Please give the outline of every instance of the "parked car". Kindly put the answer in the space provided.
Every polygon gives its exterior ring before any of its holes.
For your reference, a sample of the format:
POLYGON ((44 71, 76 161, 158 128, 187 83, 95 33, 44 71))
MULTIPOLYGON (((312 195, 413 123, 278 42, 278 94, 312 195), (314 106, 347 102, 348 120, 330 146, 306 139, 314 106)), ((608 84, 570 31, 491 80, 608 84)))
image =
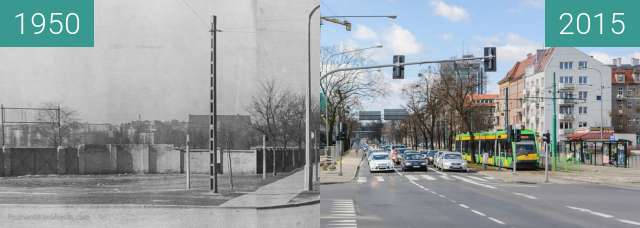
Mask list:
POLYGON ((369 155, 368 160, 369 171, 372 173, 374 172, 387 171, 392 171, 394 167, 393 163, 392 162, 389 157, 389 153, 385 152, 373 152, 369 155))
POLYGON ((438 166, 437 164, 438 169, 445 171, 454 170, 464 171, 468 171, 466 161, 462 158, 462 154, 458 152, 444 152, 440 154, 440 158, 438 160, 438 166))
POLYGON ((410 153, 408 152, 403 155, 402 164, 402 171, 413 170, 427 170, 427 164, 424 155, 423 155, 419 153, 410 153))

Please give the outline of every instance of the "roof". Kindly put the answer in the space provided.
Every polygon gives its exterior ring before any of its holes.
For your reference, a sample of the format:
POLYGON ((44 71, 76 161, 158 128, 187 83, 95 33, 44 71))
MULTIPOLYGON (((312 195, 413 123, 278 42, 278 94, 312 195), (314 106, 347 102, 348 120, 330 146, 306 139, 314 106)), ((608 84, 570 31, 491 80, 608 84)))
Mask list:
POLYGON ((499 94, 495 93, 491 93, 489 94, 473 94, 472 96, 473 100, 491 99, 497 99, 499 98, 499 94))
POLYGON ((549 62, 554 51, 554 48, 550 48, 548 49, 540 50, 535 54, 528 54, 526 58, 515 63, 513 67, 508 71, 504 78, 499 81, 498 84, 502 84, 509 81, 515 81, 521 79, 525 74, 528 67, 535 65, 534 68, 535 73, 538 73, 544 71, 545 67, 549 62))
MULTIPOLYGON (((570 141, 577 141, 590 140, 601 139, 600 131, 585 131, 581 132, 575 132, 566 137, 570 141)), ((606 131, 602 132, 602 139, 607 140, 614 134, 612 131, 606 131)))
POLYGON ((624 65, 618 66, 612 65, 611 68, 611 80, 612 84, 640 84, 640 82, 634 80, 633 75, 635 73, 640 73, 640 66, 624 65), (622 82, 617 82, 616 78, 617 77, 615 76, 620 73, 624 73, 625 77, 625 82, 621 83, 622 82))

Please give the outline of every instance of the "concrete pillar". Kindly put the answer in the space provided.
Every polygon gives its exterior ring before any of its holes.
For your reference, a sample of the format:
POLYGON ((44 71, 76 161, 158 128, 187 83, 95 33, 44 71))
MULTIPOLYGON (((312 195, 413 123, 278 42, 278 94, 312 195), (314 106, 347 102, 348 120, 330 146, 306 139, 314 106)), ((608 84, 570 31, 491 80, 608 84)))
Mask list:
POLYGON ((4 173, 4 176, 10 176, 11 174, 11 158, 9 149, 5 146, 3 145, 1 149, 2 149, 1 153, 2 152, 4 160, 3 161, 4 165, 3 169, 4 173))
POLYGON ((58 146, 57 149, 57 157, 56 155, 57 161, 57 174, 66 174, 66 170, 65 168, 66 166, 65 151, 62 146, 58 146))
POLYGON ((84 150, 84 145, 79 145, 77 148, 78 165, 78 174, 82 175, 85 174, 86 174, 86 164, 84 150))

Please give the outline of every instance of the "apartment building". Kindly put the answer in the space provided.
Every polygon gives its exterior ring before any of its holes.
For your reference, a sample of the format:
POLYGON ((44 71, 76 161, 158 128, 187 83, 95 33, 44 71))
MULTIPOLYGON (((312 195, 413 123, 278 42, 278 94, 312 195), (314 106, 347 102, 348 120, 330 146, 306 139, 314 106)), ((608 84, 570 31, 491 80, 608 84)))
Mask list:
POLYGON ((621 59, 616 59, 611 67, 612 68, 611 75, 612 111, 613 111, 611 116, 614 130, 618 133, 632 133, 640 136, 640 60, 636 59, 632 59, 632 64, 621 64, 621 59))
MULTIPOLYGON (((537 50, 535 54, 529 54, 524 60, 517 62, 509 73, 499 83, 501 100, 505 98, 505 89, 509 87, 509 112, 508 116, 510 124, 516 127, 524 127, 534 129, 539 133, 551 132, 552 127, 552 119, 554 110, 552 97, 554 84, 556 88, 556 105, 555 109, 557 121, 558 139, 563 140, 577 129, 603 126, 607 127, 611 125, 611 91, 607 88, 611 81, 611 68, 577 49, 568 47, 537 50)), ((504 116, 504 101, 501 101, 501 106, 497 118, 504 116)), ((500 120, 495 127, 501 130, 504 126, 504 120, 500 120)))

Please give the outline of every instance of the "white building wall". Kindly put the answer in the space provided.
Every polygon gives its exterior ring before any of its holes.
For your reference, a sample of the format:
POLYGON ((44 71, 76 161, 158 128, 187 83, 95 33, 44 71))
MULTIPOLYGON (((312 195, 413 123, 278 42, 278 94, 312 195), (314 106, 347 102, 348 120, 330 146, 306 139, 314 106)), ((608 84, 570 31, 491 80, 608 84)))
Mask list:
MULTIPOLYGON (((544 107, 545 101, 544 99, 526 99, 524 106, 524 123, 526 128, 534 130, 540 134, 544 133, 544 124, 545 120, 544 115, 545 105, 544 107)), ((525 97, 544 97, 545 93, 544 72, 535 73, 531 67, 531 70, 528 70, 525 76, 525 97)))
MULTIPOLYGON (((556 81, 559 88, 563 86, 559 83, 561 76, 573 76, 573 97, 578 98, 580 91, 587 91, 587 96, 586 101, 577 101, 573 108, 572 129, 560 129, 561 120, 558 120, 558 140, 565 140, 566 136, 578 128, 578 123, 582 121, 587 122, 587 127, 599 127, 601 123, 606 127, 611 126, 611 120, 610 116, 611 108, 611 90, 609 89, 611 84, 611 69, 599 61, 575 48, 556 48, 549 62, 545 68, 544 73, 545 91, 545 97, 551 97, 553 93, 549 92, 553 85, 553 75, 556 74, 556 81), (572 69, 560 69, 560 62, 572 62, 572 69), (578 76, 588 76, 588 84, 582 85, 578 83, 578 76), (579 69, 579 61, 587 61, 587 69, 579 69), (579 106, 587 107, 587 114, 579 114, 579 106), (595 99, 602 91, 602 100, 599 101, 595 99), (603 120, 601 122, 601 115, 603 120)), ((551 131, 553 109, 552 100, 548 100, 545 104, 544 120, 544 132, 551 131)), ((559 113, 562 100, 557 100, 556 110, 560 119, 559 113)))

